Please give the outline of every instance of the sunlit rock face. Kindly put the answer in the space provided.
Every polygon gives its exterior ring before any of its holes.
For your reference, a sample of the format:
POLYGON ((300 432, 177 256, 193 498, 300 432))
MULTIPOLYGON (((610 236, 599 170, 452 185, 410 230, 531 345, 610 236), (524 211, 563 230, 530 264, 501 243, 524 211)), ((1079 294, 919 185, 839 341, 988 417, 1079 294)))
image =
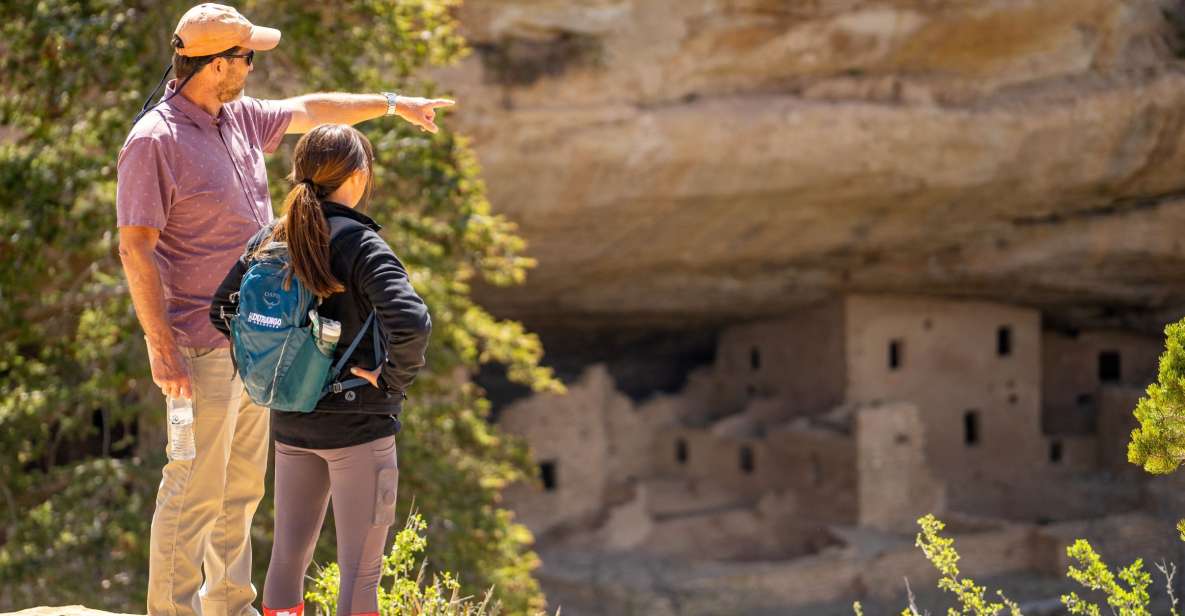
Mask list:
POLYGON ((132 616, 134 615, 108 612, 89 608, 79 605, 67 606, 53 607, 49 606, 35 607, 12 613, 10 616, 132 616))
POLYGON ((1179 3, 1166 0, 697 0, 485 0, 467 3, 459 14, 476 51, 464 63, 439 75, 462 102, 450 121, 474 138, 494 209, 519 223, 539 266, 522 289, 481 289, 481 297, 500 314, 542 323, 722 323, 776 313, 842 291, 890 291, 978 297, 1031 305, 1072 324, 1103 321, 1154 328, 1185 303, 1185 147, 1185 80, 1179 3))

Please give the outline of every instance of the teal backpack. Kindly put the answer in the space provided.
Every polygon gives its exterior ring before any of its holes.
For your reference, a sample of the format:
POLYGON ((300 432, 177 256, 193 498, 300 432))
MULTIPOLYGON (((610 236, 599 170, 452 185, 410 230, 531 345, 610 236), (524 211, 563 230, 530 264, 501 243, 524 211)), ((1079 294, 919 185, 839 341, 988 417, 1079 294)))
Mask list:
MULTIPOLYGON (((320 338, 319 323, 315 312, 318 301, 292 274, 286 244, 273 242, 256 258, 249 263, 237 294, 237 313, 223 316, 230 324, 233 362, 249 397, 258 405, 277 410, 295 412, 311 412, 326 394, 339 392, 370 384, 364 379, 337 380, 343 368, 369 328, 374 338, 375 366, 381 365, 382 342, 378 325, 372 311, 341 358, 334 365, 332 355, 336 342, 328 343, 320 338)), ((362 226, 357 222, 341 217, 329 218, 331 241, 347 228, 362 226)))

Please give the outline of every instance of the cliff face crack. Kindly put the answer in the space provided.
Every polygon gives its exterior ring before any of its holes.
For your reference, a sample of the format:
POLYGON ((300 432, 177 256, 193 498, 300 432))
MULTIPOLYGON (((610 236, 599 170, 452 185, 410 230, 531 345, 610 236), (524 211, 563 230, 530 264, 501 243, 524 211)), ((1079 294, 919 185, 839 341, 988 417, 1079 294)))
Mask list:
POLYGON ((1177 207, 1185 204, 1185 190, 1151 197, 1123 199, 1099 206, 1087 208, 1066 212, 1053 212, 1029 216, 1025 216, 1012 218, 1010 223, 1018 227, 1024 227, 1044 225, 1057 225, 1072 221, 1123 215, 1137 211, 1154 209, 1164 206, 1177 207))

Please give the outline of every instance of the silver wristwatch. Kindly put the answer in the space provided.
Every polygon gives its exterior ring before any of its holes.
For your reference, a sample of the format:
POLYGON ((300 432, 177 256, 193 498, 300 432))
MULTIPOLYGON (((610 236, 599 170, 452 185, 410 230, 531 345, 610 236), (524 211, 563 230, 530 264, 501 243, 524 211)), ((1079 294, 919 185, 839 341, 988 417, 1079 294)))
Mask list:
POLYGON ((386 98, 388 107, 387 108, 386 115, 395 115, 396 111, 396 107, 398 96, 396 93, 392 92, 381 92, 386 98))

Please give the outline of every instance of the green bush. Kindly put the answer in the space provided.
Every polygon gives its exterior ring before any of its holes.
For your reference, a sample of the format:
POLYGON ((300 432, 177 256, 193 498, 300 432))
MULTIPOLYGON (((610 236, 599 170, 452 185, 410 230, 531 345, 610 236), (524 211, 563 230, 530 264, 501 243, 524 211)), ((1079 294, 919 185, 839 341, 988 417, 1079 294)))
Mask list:
POLYGON ((139 532, 151 516, 154 494, 151 488, 159 478, 159 471, 137 460, 96 459, 75 465, 58 467, 42 475, 48 497, 5 525, 6 537, 0 549, 0 603, 7 605, 73 604, 84 602, 97 609, 119 609, 125 597, 142 598, 146 583, 148 534, 139 532), (79 580, 98 580, 98 589, 79 584, 79 580), (108 594, 117 600, 104 600, 103 594, 108 594))
POLYGON ((1165 330, 1166 348, 1159 361, 1158 380, 1147 388, 1146 394, 1139 402, 1134 414, 1140 425, 1132 432, 1128 450, 1129 461, 1143 467, 1147 472, 1155 474, 1166 474, 1177 470, 1185 456, 1185 320, 1168 326, 1165 330))
MULTIPOLYGON (((502 604, 495 599, 495 588, 490 588, 481 597, 463 596, 460 583, 455 575, 447 571, 429 574, 423 554, 429 544, 425 532, 427 525, 418 513, 413 513, 407 520, 405 527, 397 534, 390 552, 383 559, 382 577, 379 584, 379 613, 383 616, 495 616, 501 612, 502 604)), ((335 562, 319 569, 305 598, 321 616, 331 616, 336 613, 339 587, 339 569, 335 562)))
MULTIPOLYGON (((1067 548, 1067 554, 1074 563, 1069 566, 1067 574, 1069 578, 1104 599, 1109 612, 1117 616, 1149 616, 1151 576, 1144 568, 1142 560, 1138 559, 1129 566, 1113 572, 1085 539, 1080 539, 1067 548)), ((999 590, 994 593, 996 600, 989 599, 986 588, 961 575, 957 564, 960 557, 954 546, 954 540, 941 534, 946 526, 933 515, 926 515, 918 520, 921 530, 916 539, 916 544, 939 573, 938 587, 954 596, 959 607, 948 608, 948 615, 994 616, 1005 613, 1011 616, 1023 616, 1019 604, 1009 599, 999 590)), ((1101 616, 1100 606, 1074 592, 1061 596, 1061 601, 1071 615, 1101 616)), ((1158 567, 1164 576, 1171 616, 1178 616, 1177 601, 1172 589, 1172 581, 1176 571, 1175 565, 1161 563, 1158 567)), ((901 612, 902 616, 923 616, 910 593, 908 606, 901 612)), ((857 616, 863 616, 863 606, 858 602, 852 606, 857 616)))

